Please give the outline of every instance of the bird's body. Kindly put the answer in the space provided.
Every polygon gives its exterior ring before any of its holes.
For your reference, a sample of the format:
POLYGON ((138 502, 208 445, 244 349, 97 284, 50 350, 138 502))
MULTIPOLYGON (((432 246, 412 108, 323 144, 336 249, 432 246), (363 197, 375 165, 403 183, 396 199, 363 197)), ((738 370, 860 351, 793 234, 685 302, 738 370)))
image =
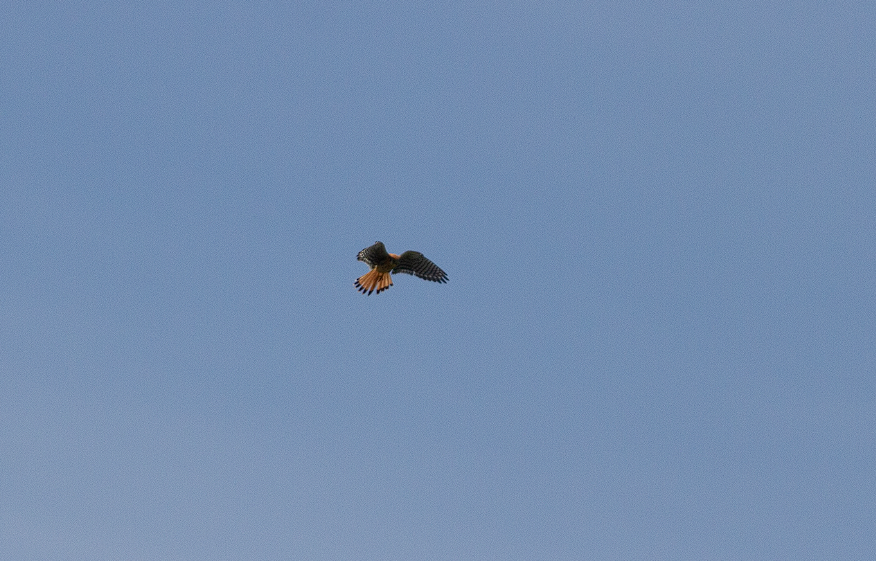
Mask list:
POLYGON ((447 274, 420 253, 415 251, 407 251, 400 255, 388 253, 383 243, 378 241, 373 245, 358 252, 357 259, 371 266, 371 270, 356 281, 355 285, 359 291, 369 295, 376 290, 378 294, 393 285, 390 273, 400 273, 411 274, 423 279, 441 283, 447 283, 447 274))

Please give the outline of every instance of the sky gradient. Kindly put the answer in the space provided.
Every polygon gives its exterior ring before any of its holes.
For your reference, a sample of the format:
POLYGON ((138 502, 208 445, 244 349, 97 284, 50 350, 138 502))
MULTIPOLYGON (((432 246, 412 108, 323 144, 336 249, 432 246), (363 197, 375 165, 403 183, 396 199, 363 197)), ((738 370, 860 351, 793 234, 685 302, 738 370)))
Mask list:
POLYGON ((0 21, 0 559, 545 559, 863 559, 876 551, 876 102, 876 9, 871 4, 803 2, 684 3, 602 2, 291 3, 185 3, 11 2, 0 21), (368 268, 355 255, 379 239, 392 252, 419 250, 450 275, 445 286, 398 274, 390 290, 366 298, 352 284, 368 268))

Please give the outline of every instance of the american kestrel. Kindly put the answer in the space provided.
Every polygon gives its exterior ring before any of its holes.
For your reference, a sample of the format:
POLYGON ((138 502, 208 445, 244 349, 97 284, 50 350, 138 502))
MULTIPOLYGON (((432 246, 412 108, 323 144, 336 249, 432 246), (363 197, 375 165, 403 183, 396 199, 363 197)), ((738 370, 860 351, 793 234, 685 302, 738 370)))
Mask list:
POLYGON ((400 255, 388 253, 383 243, 378 241, 373 245, 358 252, 357 259, 366 263, 371 267, 370 271, 356 280, 355 285, 360 292, 370 295, 375 289, 378 294, 393 285, 390 273, 402 273, 414 275, 423 279, 440 283, 446 283, 448 278, 446 273, 419 252, 413 251, 407 251, 400 255))

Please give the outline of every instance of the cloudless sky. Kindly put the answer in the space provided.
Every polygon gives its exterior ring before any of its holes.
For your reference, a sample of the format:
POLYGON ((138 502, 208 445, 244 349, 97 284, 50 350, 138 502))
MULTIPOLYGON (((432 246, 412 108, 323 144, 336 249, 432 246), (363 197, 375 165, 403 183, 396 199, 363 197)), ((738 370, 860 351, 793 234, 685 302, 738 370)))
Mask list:
POLYGON ((876 44, 874 4, 864 2, 240 2, 7 2, 0 28, 0 559, 448 559, 864 559, 876 552, 876 44), (398 274, 390 291, 363 297, 352 284, 368 268, 354 257, 378 239, 391 251, 420 250, 450 275, 446 286, 398 274))

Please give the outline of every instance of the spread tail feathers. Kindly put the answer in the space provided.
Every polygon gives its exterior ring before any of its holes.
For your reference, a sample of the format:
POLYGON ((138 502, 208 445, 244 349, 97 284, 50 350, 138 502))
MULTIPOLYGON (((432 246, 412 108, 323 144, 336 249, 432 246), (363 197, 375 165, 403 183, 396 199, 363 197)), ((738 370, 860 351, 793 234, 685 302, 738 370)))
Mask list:
POLYGON ((375 289, 378 294, 393 285, 391 277, 389 272, 381 273, 375 268, 359 278, 354 284, 361 293, 370 295, 375 289))

